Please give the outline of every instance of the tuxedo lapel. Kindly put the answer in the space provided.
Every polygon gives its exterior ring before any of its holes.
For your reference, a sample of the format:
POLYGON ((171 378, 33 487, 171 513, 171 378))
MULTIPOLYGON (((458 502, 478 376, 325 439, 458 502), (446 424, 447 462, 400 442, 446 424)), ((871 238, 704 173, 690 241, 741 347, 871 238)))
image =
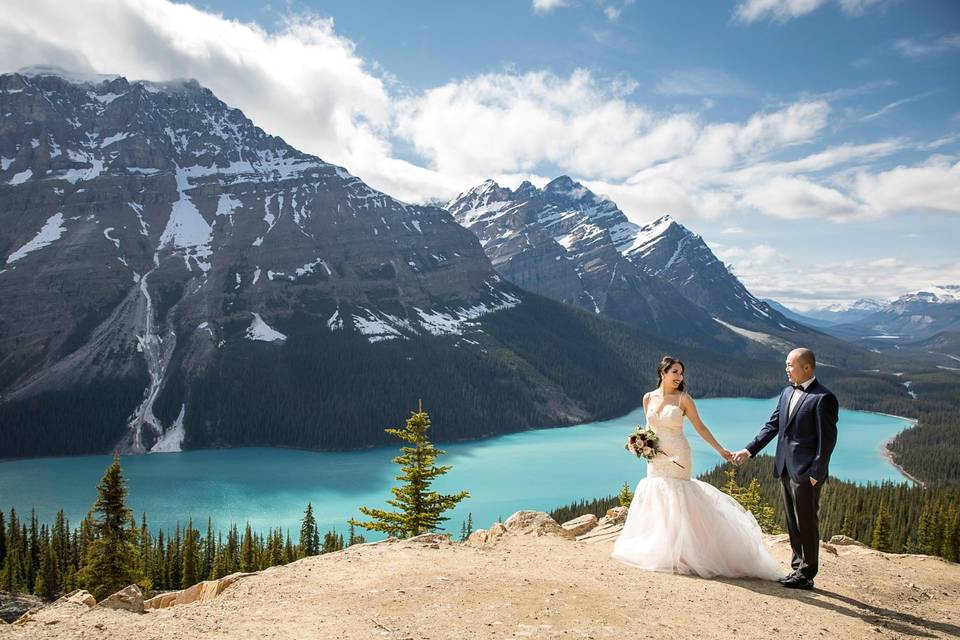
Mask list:
POLYGON ((790 394, 785 391, 781 393, 779 409, 779 430, 781 434, 786 428, 789 422, 788 417, 790 394))
POLYGON ((799 413, 804 404, 812 397, 817 388, 818 382, 814 381, 803 394, 799 400, 792 414, 789 414, 789 395, 788 393, 787 408, 788 416, 785 427, 789 427, 790 424, 799 413))

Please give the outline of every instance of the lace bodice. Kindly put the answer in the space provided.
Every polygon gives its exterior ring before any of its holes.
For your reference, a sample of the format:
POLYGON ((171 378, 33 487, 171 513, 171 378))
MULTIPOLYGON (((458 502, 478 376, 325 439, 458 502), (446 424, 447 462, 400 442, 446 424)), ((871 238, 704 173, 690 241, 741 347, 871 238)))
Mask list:
POLYGON ((683 433, 684 414, 681 407, 668 401, 662 405, 658 399, 649 401, 646 415, 647 423, 659 436, 660 446, 666 455, 661 455, 648 463, 647 477, 660 477, 689 480, 691 476, 692 460, 689 443, 683 433), (674 464, 673 459, 681 466, 674 464))

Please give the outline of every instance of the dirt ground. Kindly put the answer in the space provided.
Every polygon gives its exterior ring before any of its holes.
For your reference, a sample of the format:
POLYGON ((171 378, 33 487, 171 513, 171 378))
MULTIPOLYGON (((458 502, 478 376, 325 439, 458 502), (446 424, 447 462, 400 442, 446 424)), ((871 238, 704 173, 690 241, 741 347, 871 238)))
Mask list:
MULTIPOLYGON (((536 536, 510 532, 492 545, 478 547, 452 542, 392 541, 355 546, 336 553, 308 558, 241 579, 211 602, 186 604, 139 614, 63 602, 36 612, 30 622, 0 627, 2 638, 103 638, 183 640, 201 638, 294 638, 419 640, 509 638, 838 638, 845 640, 857 638, 960 637, 960 565, 925 556, 884 554, 857 546, 828 547, 823 550, 816 591, 788 590, 776 583, 753 580, 714 580, 647 572, 619 564, 609 557, 613 541, 587 544, 555 535, 536 536)), ((766 539, 776 557, 786 569, 790 550, 784 535, 766 539)))

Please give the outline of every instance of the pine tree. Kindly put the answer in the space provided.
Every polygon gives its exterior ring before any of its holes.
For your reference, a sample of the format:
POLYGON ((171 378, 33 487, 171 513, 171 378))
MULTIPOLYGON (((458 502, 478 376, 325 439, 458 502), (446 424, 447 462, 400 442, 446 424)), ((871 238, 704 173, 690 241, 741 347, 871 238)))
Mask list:
POLYGON ((422 410, 422 403, 417 412, 411 412, 411 417, 407 420, 405 429, 385 429, 387 433, 409 442, 415 446, 401 448, 402 454, 392 460, 401 466, 401 474, 395 477, 403 483, 399 486, 391 488, 394 498, 386 501, 399 511, 389 511, 361 506, 359 511, 373 519, 362 523, 351 518, 350 523, 368 530, 382 531, 389 535, 404 538, 432 531, 449 518, 442 516, 443 512, 454 507, 461 501, 469 496, 469 492, 463 491, 456 494, 442 495, 429 489, 434 479, 450 470, 451 466, 433 466, 436 457, 446 452, 435 448, 425 434, 431 425, 428 414, 422 410))
POLYGON ((142 515, 140 530, 138 534, 138 543, 140 558, 140 571, 149 587, 153 588, 153 581, 152 577, 153 571, 153 546, 152 537, 149 530, 147 522, 147 516, 145 512, 142 515))
POLYGON ((960 554, 960 524, 960 517, 956 505, 951 505, 943 509, 943 538, 939 551, 939 555, 945 559, 956 563, 960 554))
POLYGON ((15 508, 11 508, 6 539, 7 546, 5 559, 0 578, 0 589, 10 592, 26 592, 26 579, 25 562, 26 548, 15 508))
POLYGON ((62 591, 66 591, 67 578, 70 574, 71 560, 70 527, 63 510, 61 508, 57 514, 54 526, 51 533, 51 545, 57 564, 57 573, 60 578, 62 591))
POLYGON ((212 517, 208 517, 208 522, 207 535, 204 541, 204 549, 201 569, 200 570, 200 575, 207 578, 211 572, 216 552, 217 547, 212 526, 212 517))
POLYGON ((878 550, 886 552, 891 552, 892 550, 890 530, 891 526, 890 519, 886 509, 885 503, 881 500, 880 506, 876 518, 871 538, 871 546, 878 550))
POLYGON ((249 522, 247 522, 240 548, 240 570, 244 572, 251 572, 257 570, 257 564, 253 536, 249 522))
POLYGON ((840 531, 840 535, 843 535, 848 537, 853 538, 854 536, 853 524, 851 514, 849 509, 844 510, 844 515, 840 531))
POLYGON ((4 513, 0 510, 0 567, 3 566, 7 551, 5 524, 5 518, 4 513))
POLYGON ((90 523, 92 536, 79 579, 96 599, 100 600, 129 585, 142 581, 136 543, 136 529, 129 526, 132 513, 125 503, 127 492, 121 469, 119 457, 115 456, 98 486, 98 497, 91 512, 101 514, 90 523))
POLYGON ((320 553, 320 539, 316 521, 313 513, 312 502, 309 501, 301 524, 300 535, 300 546, 302 558, 303 557, 316 555, 320 553))
POLYGON ((618 499, 621 507, 629 507, 634 497, 629 485, 626 481, 625 481, 618 494, 618 499))
POLYGON ((192 525, 192 518, 189 519, 183 535, 183 544, 181 554, 180 588, 187 588, 199 582, 199 532, 192 525))
POLYGON ((46 545, 42 555, 36 581, 34 587, 34 594, 48 601, 53 599, 61 590, 59 577, 57 567, 57 561, 52 544, 46 545))

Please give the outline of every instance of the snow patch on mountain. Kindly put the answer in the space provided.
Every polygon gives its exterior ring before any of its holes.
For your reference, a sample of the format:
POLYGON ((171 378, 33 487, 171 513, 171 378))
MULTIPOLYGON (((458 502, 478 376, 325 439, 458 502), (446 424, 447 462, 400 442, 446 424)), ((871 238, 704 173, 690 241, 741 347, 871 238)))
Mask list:
POLYGON ((210 269, 209 259, 211 255, 210 243, 213 235, 212 229, 203 217, 186 192, 190 188, 187 171, 179 168, 176 171, 176 181, 179 198, 173 205, 167 225, 161 236, 159 244, 161 248, 170 247, 183 251, 183 257, 188 269, 192 270, 190 259, 191 257, 204 273, 210 269))
POLYGON ((287 339, 286 335, 274 329, 267 324, 258 313, 252 311, 253 319, 251 324, 247 329, 245 333, 245 337, 250 340, 261 341, 276 343, 283 342, 287 339))
POLYGON ((47 220, 39 232, 28 242, 8 256, 5 264, 11 264, 21 259, 30 253, 43 248, 60 239, 65 231, 65 227, 63 226, 64 218, 63 213, 56 213, 47 220))

